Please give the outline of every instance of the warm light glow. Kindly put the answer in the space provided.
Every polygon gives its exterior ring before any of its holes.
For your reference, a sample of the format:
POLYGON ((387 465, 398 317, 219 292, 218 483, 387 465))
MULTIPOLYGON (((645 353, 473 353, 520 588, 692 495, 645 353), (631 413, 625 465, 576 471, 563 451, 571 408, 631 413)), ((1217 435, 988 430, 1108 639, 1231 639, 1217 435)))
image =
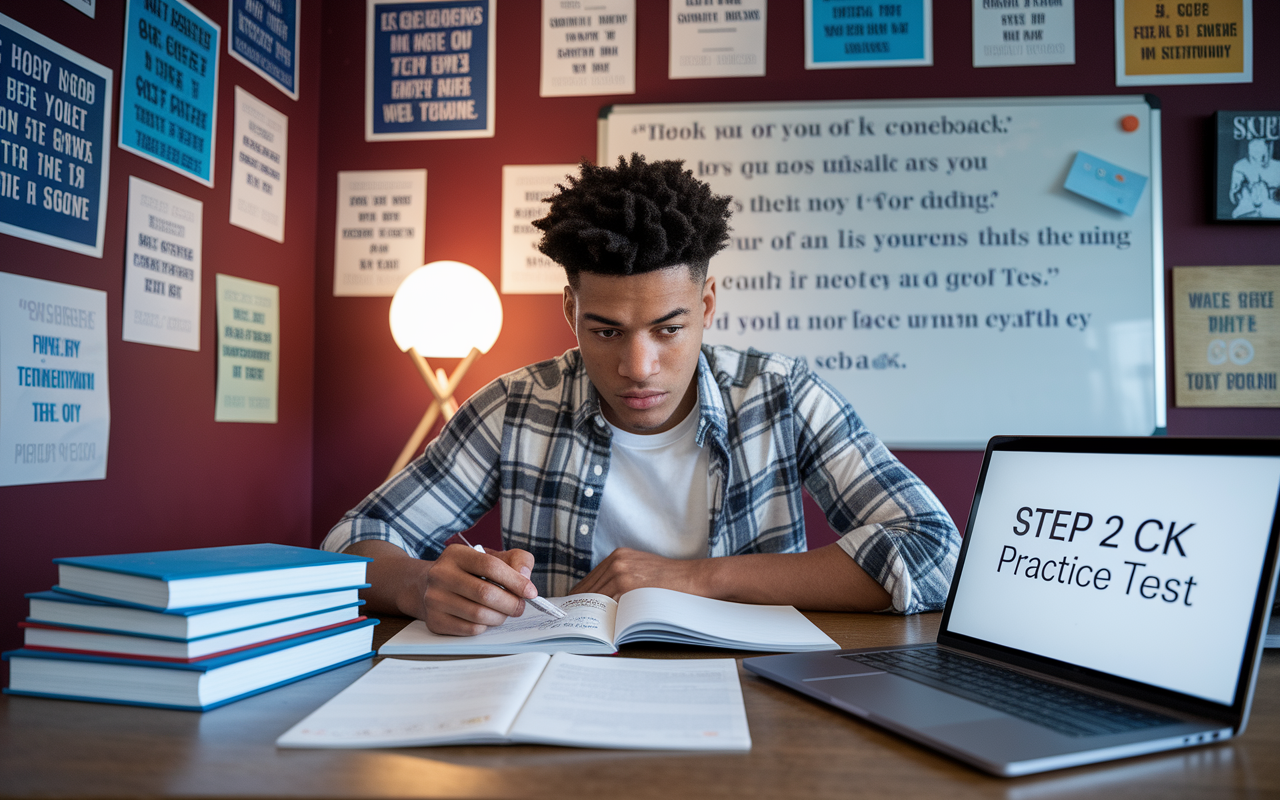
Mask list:
POLYGON ((413 347, 425 358, 463 358, 474 347, 484 353, 492 347, 501 329, 503 313, 498 293, 490 281, 474 267, 455 261, 436 261, 418 268, 406 278, 395 293, 390 308, 390 326, 397 346, 404 352, 413 347))

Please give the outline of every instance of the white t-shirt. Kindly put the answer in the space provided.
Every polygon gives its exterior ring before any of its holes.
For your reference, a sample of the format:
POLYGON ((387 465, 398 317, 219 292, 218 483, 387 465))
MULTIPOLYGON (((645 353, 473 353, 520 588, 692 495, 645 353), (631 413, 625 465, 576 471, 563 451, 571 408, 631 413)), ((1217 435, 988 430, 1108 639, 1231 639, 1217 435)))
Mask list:
POLYGON ((708 449, 696 444, 695 437, 700 415, 699 404, 694 407, 683 421, 668 431, 650 435, 638 435, 621 430, 609 423, 612 430, 610 464, 593 539, 592 566, 597 565, 618 547, 628 547, 675 559, 707 558, 709 543, 708 449))

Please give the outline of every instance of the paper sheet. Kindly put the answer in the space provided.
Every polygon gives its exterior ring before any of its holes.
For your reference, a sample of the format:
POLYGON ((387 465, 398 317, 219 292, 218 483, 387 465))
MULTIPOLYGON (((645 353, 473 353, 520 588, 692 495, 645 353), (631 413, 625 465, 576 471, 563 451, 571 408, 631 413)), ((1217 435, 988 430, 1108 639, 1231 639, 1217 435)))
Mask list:
POLYGON ((230 223, 279 242, 284 242, 285 200, 287 182, 288 120, 286 116, 237 86, 235 90, 235 128, 230 211, 230 223))
POLYGON ((563 268, 535 248, 542 235, 531 223, 548 212, 550 206, 542 200, 554 194, 556 184, 564 184, 568 175, 578 173, 576 164, 553 164, 549 165, 504 165, 502 196, 502 293, 507 294, 561 294, 567 282, 563 268))
POLYGON ((218 319, 218 379, 214 421, 276 423, 278 410, 279 343, 279 287, 218 273, 216 280, 218 319))
POLYGON ((635 90, 635 0, 542 0, 541 73, 540 93, 541 97, 592 95, 632 94, 635 90))
POLYGON ((199 352, 200 342, 203 203, 130 175, 126 242, 122 340, 199 352))

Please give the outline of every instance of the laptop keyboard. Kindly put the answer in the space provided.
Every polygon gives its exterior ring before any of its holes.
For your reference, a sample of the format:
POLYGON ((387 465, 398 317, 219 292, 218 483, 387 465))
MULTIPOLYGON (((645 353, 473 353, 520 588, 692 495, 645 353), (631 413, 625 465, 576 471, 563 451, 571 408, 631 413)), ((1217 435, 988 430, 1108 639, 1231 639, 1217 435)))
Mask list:
POLYGON ((1120 733, 1177 722, 1172 718, 1098 697, 937 648, 929 648, 852 654, 841 657, 923 683, 1070 736, 1082 736, 1120 733))

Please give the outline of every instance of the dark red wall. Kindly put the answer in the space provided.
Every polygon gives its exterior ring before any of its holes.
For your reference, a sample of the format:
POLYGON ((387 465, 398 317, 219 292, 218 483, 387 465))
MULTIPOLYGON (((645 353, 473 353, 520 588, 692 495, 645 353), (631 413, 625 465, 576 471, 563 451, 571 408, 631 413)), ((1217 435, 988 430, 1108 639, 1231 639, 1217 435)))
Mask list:
MULTIPOLYGON (((47 589, 57 581, 52 557, 270 541, 308 546, 311 530, 316 159, 319 139, 320 5, 302 13, 300 99, 295 102, 221 50, 214 189, 116 147, 125 8, 124 0, 98 0, 95 20, 62 2, 2 0, 3 13, 114 71, 109 198, 102 260, 0 234, 0 270, 106 291, 111 422, 106 480, 0 488, 0 521, 5 556, 0 560, 0 645, 9 650, 22 640, 14 624, 26 616, 25 592, 47 589), (193 352, 121 341, 125 224, 130 174, 204 202, 200 352, 193 352), (278 285, 281 301, 279 420, 278 424, 214 423, 216 367, 214 274, 222 273, 278 285), (287 115, 290 129, 285 242, 281 244, 228 224, 235 85, 287 115)), ((227 32, 227 0, 195 0, 195 5, 227 32)))
MULTIPOLYGON (((455 259, 473 264, 500 286, 501 165, 573 162, 596 153, 596 118, 601 105, 629 103, 1128 94, 1144 90, 1115 87, 1112 3, 1078 0, 1076 66, 974 69, 971 65, 971 3, 952 0, 934 3, 934 67, 808 71, 803 68, 803 5, 801 0, 771 0, 768 8, 767 77, 669 81, 667 0, 637 0, 637 93, 620 97, 539 98, 540 2, 500 2, 497 17, 497 70, 496 135, 493 139, 369 144, 363 141, 364 15, 362 3, 327 0, 324 13, 323 134, 320 155, 317 285, 315 490, 314 529, 317 541, 340 516, 382 480, 428 402, 427 389, 391 340, 386 321, 389 298, 352 299, 332 297, 332 249, 337 170, 425 167, 429 173, 426 260, 455 259)), ((1280 52, 1266 44, 1280 26, 1280 2, 1254 2, 1256 40, 1253 84, 1155 87, 1163 106, 1166 266, 1280 264, 1280 225, 1234 226, 1208 224, 1211 170, 1209 117, 1217 109, 1277 108, 1276 78, 1280 76, 1280 52)), ((499 374, 574 346, 555 296, 504 296, 504 330, 493 350, 478 362, 461 387, 463 397, 499 374)), ((981 453, 908 451, 898 455, 931 486, 963 527, 981 459, 981 453)), ((1169 409, 1170 435, 1280 435, 1280 410, 1169 409)), ((480 524, 488 537, 497 531, 492 515, 480 524)), ((826 526, 815 526, 814 540, 830 541, 826 526)))

